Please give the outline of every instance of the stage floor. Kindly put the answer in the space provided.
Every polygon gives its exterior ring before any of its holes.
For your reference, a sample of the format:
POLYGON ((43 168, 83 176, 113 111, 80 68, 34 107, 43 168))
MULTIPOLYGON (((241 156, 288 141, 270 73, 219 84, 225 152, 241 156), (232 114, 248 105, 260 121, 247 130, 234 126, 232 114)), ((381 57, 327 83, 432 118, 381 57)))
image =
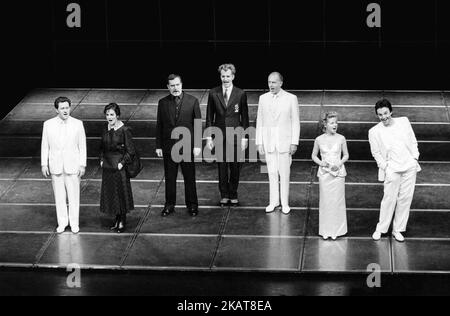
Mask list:
MULTIPOLYGON (((167 92, 158 90, 41 89, 31 92, 0 124, 0 267, 47 268, 63 268, 74 263, 86 269, 244 272, 325 273, 367 273, 368 265, 377 264, 384 273, 450 273, 450 102, 450 92, 427 92, 293 91, 299 96, 302 125, 301 146, 292 166, 291 204, 294 212, 287 216, 279 212, 268 215, 263 211, 268 202, 268 180, 260 162, 247 163, 243 168, 239 193, 242 204, 239 208, 220 208, 216 165, 202 161, 197 162, 198 192, 201 206, 198 218, 190 218, 183 207, 184 199, 183 183, 179 180, 177 213, 167 219, 160 216, 164 200, 163 162, 154 156, 154 140, 157 101, 167 92), (384 188, 377 180, 377 168, 370 154, 367 138, 368 129, 377 123, 372 107, 381 96, 392 99, 397 116, 406 115, 411 119, 419 141, 423 170, 419 177, 406 243, 398 243, 388 235, 377 243, 370 238, 378 221, 378 209, 384 188), (42 178, 40 171, 40 137, 43 121, 54 116, 53 100, 62 94, 74 100, 73 116, 84 120, 88 138, 89 167, 82 183, 81 234, 73 235, 68 231, 61 235, 55 234, 56 218, 51 182, 42 178), (132 182, 136 210, 130 214, 127 233, 119 235, 110 232, 111 220, 98 213, 101 175, 97 157, 100 132, 103 125, 103 107, 110 102, 116 102, 123 107, 123 119, 133 130, 137 145, 144 158, 145 168, 142 174, 132 182), (348 164, 347 195, 349 235, 336 241, 323 241, 318 235, 318 188, 317 169, 309 159, 314 139, 318 134, 320 114, 329 109, 337 110, 341 114, 340 131, 349 141, 351 160, 348 164)), ((258 96, 265 91, 249 91, 250 114, 253 125, 256 117, 258 96)), ((203 116, 206 110, 207 90, 190 90, 201 100, 203 116)))

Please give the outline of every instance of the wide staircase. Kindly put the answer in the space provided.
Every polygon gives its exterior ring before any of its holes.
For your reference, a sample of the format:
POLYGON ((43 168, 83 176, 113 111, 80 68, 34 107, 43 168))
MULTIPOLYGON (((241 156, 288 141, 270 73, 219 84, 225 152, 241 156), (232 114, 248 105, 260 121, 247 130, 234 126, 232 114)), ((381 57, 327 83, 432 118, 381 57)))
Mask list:
MULTIPOLYGON (((450 273, 450 91, 290 91, 299 97, 301 121, 301 145, 292 165, 291 204, 293 211, 289 216, 278 213, 266 215, 264 210, 268 203, 269 185, 263 161, 249 161, 243 167, 239 192, 241 204, 238 208, 219 208, 218 174, 216 165, 205 161, 197 162, 197 187, 201 209, 198 218, 191 218, 184 208, 184 189, 180 173, 178 187, 177 214, 166 219, 160 216, 165 196, 163 162, 154 155, 157 101, 168 93, 164 90, 38 89, 29 93, 0 124, 0 267, 63 268, 75 263, 83 268, 130 270, 288 272, 292 273, 333 272, 367 273, 368 265, 375 264, 385 273, 450 273), (397 243, 389 234, 377 243, 371 237, 377 223, 384 186, 376 180, 378 171, 370 152, 368 130, 377 123, 373 105, 384 96, 392 101, 395 117, 408 116, 418 137, 423 170, 419 175, 406 243, 397 243), (75 236, 68 231, 61 235, 55 234, 56 216, 51 181, 43 178, 40 169, 40 145, 43 121, 56 116, 52 101, 59 96, 67 96, 73 101, 72 116, 84 121, 88 140, 88 169, 82 182, 81 233, 75 236), (117 102, 122 108, 122 120, 133 129, 136 145, 144 159, 145 168, 139 177, 132 181, 136 210, 130 214, 127 233, 120 235, 108 231, 113 221, 99 213, 101 174, 98 158, 100 135, 105 123, 103 108, 109 102, 117 102), (339 133, 347 137, 351 158, 347 165, 348 173, 346 188, 349 234, 337 241, 323 241, 318 235, 318 207, 319 197, 317 169, 310 158, 315 138, 320 134, 320 116, 329 109, 340 113, 339 133)), ((264 91, 249 90, 250 119, 255 127, 258 98, 264 91)), ((200 100, 203 118, 206 114, 207 90, 186 90, 200 100)))

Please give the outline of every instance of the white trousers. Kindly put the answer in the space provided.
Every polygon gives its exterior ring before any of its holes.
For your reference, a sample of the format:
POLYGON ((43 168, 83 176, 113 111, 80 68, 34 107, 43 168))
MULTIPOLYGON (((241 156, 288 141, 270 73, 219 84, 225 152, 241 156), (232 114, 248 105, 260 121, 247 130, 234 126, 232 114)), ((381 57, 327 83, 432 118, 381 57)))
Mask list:
POLYGON ((384 234, 387 233, 395 212, 395 216, 393 226, 393 231, 402 233, 406 231, 408 221, 410 214, 410 210, 414 195, 417 175, 417 169, 414 168, 402 173, 388 172, 386 174, 386 179, 384 185, 384 197, 381 204, 380 213, 380 221, 377 227, 377 231, 384 234))
POLYGON ((72 229, 75 228, 79 228, 79 220, 80 198, 80 178, 76 175, 61 174, 63 175, 52 175, 52 183, 54 194, 57 214, 58 226, 64 228, 70 225, 72 229), (69 203, 69 208, 67 208, 67 198, 69 203))
POLYGON ((290 171, 291 173, 292 156, 288 153, 280 153, 276 151, 272 153, 266 153, 266 159, 269 177, 270 185, 270 206, 279 206, 281 200, 281 207, 289 207, 290 171))

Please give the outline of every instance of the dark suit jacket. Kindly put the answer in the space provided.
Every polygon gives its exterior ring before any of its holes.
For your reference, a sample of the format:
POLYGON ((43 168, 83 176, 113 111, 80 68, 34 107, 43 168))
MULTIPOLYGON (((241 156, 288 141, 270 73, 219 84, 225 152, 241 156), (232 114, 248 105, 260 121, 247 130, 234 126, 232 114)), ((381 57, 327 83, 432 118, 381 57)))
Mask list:
POLYGON ((176 120, 176 105, 173 96, 170 95, 160 100, 158 106, 156 134, 156 149, 162 149, 165 153, 170 153, 174 144, 178 142, 180 139, 173 140, 171 137, 173 130, 178 127, 185 127, 191 132, 192 147, 194 147, 194 119, 202 120, 199 102, 196 98, 184 92, 183 96, 178 120, 176 120))
POLYGON ((210 90, 207 109, 206 128, 215 127, 222 129, 224 138, 226 138, 226 128, 231 127, 235 128, 242 127, 245 131, 249 126, 249 121, 247 97, 246 93, 241 89, 234 86, 229 100, 228 107, 226 106, 223 94, 223 88, 220 86, 210 90))

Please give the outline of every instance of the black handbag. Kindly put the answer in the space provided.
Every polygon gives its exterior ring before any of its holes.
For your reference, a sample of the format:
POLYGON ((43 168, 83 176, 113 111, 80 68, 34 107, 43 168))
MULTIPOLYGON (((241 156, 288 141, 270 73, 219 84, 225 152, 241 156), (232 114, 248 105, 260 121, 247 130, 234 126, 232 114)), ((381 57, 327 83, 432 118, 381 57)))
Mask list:
POLYGON ((137 151, 136 151, 134 155, 130 155, 131 161, 130 163, 126 164, 125 168, 126 170, 127 176, 132 179, 137 177, 143 169, 144 168, 142 163, 141 160, 140 156, 137 151))

